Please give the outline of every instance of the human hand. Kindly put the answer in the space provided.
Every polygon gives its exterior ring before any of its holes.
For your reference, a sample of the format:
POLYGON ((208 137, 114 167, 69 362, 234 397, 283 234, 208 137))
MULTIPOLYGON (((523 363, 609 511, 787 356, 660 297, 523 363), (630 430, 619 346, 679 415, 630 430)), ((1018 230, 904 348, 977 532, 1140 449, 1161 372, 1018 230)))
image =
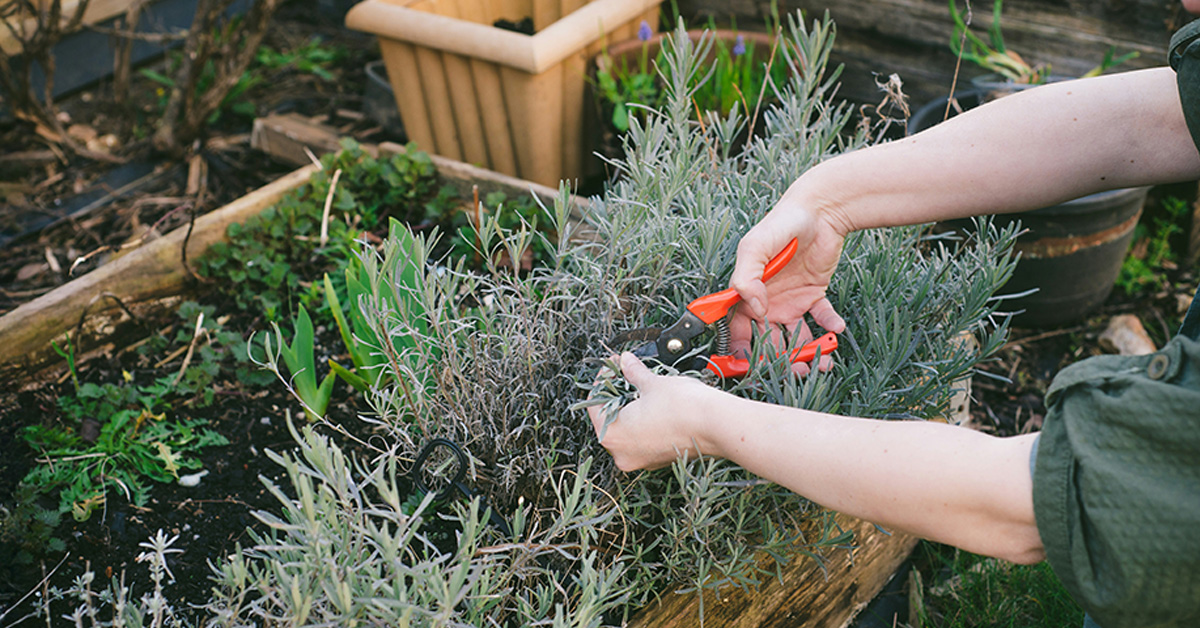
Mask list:
POLYGON ((639 390, 638 398, 621 409, 617 419, 604 428, 604 411, 598 406, 589 406, 588 411, 598 438, 604 434, 601 444, 611 453, 618 467, 624 471, 659 468, 670 464, 681 455, 695 456, 716 453, 703 436, 703 422, 716 401, 723 393, 692 378, 677 376, 672 377, 656 375, 631 353, 625 352, 618 358, 623 377, 639 390))
MULTIPOLYGON (((847 229, 830 213, 812 210, 801 200, 802 194, 798 184, 793 184, 768 215, 745 235, 738 245, 737 262, 730 283, 743 299, 744 306, 738 308, 731 319, 732 351, 749 353, 752 321, 768 321, 773 325, 782 325, 790 337, 796 336, 798 347, 814 338, 804 317, 809 314, 825 330, 841 334, 846 324, 825 296, 829 283, 838 262, 847 229), (794 258, 767 283, 762 282, 763 270, 768 262, 794 238, 798 240, 799 247, 794 258)), ((795 369, 802 374, 807 373, 808 365, 798 364, 795 369)), ((822 357, 822 366, 827 367, 828 359, 822 357)), ((776 342, 782 347, 776 328, 776 342)))

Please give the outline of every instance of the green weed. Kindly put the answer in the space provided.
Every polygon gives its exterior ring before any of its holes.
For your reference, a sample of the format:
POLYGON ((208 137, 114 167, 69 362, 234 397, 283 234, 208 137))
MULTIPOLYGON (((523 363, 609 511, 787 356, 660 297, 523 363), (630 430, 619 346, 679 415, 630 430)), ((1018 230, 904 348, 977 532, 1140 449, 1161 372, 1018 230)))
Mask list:
MULTIPOLYGON (((283 70, 293 69, 304 74, 310 74, 326 82, 336 81, 336 77, 329 71, 331 66, 346 56, 347 52, 342 48, 326 45, 318 39, 314 38, 295 50, 283 51, 261 45, 250 65, 237 79, 217 108, 208 116, 206 123, 211 125, 230 115, 247 120, 253 119, 258 113, 250 97, 253 90, 269 83, 271 76, 283 70)), ((177 51, 170 54, 163 72, 150 67, 139 70, 140 75, 158 85, 158 105, 160 109, 166 106, 169 92, 176 87, 176 77, 182 64, 182 53, 177 51)), ((211 88, 217 75, 216 60, 209 59, 199 68, 199 77, 196 83, 196 94, 202 94, 211 88)), ((219 42, 237 32, 238 18, 225 24, 213 37, 219 42)))
POLYGON ((276 50, 266 46, 259 47, 250 71, 263 70, 275 71, 292 68, 302 73, 311 74, 327 82, 334 82, 338 78, 330 71, 330 67, 345 58, 349 54, 344 48, 328 45, 315 36, 296 50, 276 50))
POLYGON ((1083 625, 1083 613, 1060 583, 1047 562, 1030 565, 1018 565, 930 543, 923 543, 918 554, 928 561, 926 569, 914 571, 910 592, 911 611, 910 624, 912 628, 1025 628, 1033 626, 1056 627, 1073 627, 1083 625))
POLYGON ((206 421, 182 416, 186 407, 199 408, 211 404, 221 375, 233 371, 241 381, 262 384, 265 379, 251 364, 240 335, 223 329, 221 320, 212 320, 213 310, 188 301, 179 308, 182 323, 173 339, 158 335, 139 348, 144 357, 169 351, 178 356, 187 353, 178 370, 139 384, 134 373, 123 372, 120 382, 82 382, 70 340, 55 349, 66 359, 73 391, 58 398, 59 414, 54 421, 26 426, 22 435, 27 444, 37 452, 38 463, 19 484, 13 509, 0 517, 0 546, 13 542, 22 556, 32 556, 39 541, 49 549, 61 546, 51 536, 61 514, 70 512, 76 520, 85 520, 106 501, 111 491, 118 491, 134 504, 144 504, 152 483, 177 481, 181 472, 201 467, 196 455, 206 447, 226 444, 224 437, 204 427, 206 421), (42 506, 43 496, 58 503, 57 509, 49 510, 42 506))
POLYGON ((301 304, 317 309, 324 307, 319 291, 305 291, 306 278, 331 273, 336 281, 350 256, 353 239, 362 231, 378 228, 390 216, 415 224, 442 221, 451 205, 438 190, 436 170, 427 154, 414 150, 384 159, 374 158, 348 139, 340 152, 322 157, 323 169, 312 176, 310 181, 261 213, 241 223, 229 224, 226 234, 229 241, 215 244, 196 262, 197 273, 214 280, 216 292, 231 299, 240 310, 262 312, 268 321, 280 320, 298 296, 308 295, 301 304), (332 185, 333 191, 328 217, 323 210, 332 185))
POLYGON ((1186 224, 1189 204, 1179 197, 1165 197, 1161 203, 1162 215, 1155 215, 1139 222, 1135 228, 1131 250, 1124 260, 1115 284, 1129 297, 1168 285, 1164 270, 1175 269, 1180 256, 1172 244, 1185 233, 1182 225, 1186 224))
POLYGON ((226 444, 225 438, 203 426, 207 421, 187 418, 169 419, 174 407, 168 400, 174 389, 174 376, 164 376, 146 385, 135 385, 131 374, 126 373, 123 384, 83 384, 72 394, 59 399, 61 418, 56 424, 26 426, 24 439, 38 453, 39 463, 22 481, 41 493, 58 494, 59 512, 70 512, 78 521, 86 520, 95 509, 103 505, 110 490, 120 491, 132 503, 143 506, 148 496, 148 481, 168 482, 178 480, 180 471, 198 469, 201 463, 193 456, 205 447, 226 444))

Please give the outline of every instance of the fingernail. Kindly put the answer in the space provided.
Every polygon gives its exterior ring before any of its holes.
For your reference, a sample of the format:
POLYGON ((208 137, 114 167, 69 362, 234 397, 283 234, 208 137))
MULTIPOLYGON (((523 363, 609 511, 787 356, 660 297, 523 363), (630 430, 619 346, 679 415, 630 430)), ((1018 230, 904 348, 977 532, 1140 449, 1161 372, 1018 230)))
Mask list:
POLYGON ((757 297, 750 299, 750 306, 752 311, 756 318, 763 318, 765 315, 765 308, 762 302, 757 297))

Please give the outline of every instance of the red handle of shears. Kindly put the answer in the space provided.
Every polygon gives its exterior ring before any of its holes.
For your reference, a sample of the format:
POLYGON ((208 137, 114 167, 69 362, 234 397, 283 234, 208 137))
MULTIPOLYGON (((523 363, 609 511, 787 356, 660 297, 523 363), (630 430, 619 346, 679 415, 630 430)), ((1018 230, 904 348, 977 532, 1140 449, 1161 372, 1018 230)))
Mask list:
MULTIPOLYGON (((793 363, 804 362, 811 362, 816 356, 818 349, 822 355, 827 355, 838 348, 838 338, 833 332, 829 332, 817 339, 793 350, 789 360, 793 363)), ((749 360, 739 358, 729 355, 711 356, 707 369, 722 377, 741 377, 748 373, 750 368, 749 360)))
MULTIPOLYGON (((740 295, 732 287, 723 291, 699 297, 688 305, 687 309, 699 318, 706 324, 711 324, 725 316, 731 308, 741 300, 740 295)), ((791 261, 799 246, 798 240, 793 238, 783 250, 768 262, 764 268, 762 281, 766 282, 776 274, 791 261)))

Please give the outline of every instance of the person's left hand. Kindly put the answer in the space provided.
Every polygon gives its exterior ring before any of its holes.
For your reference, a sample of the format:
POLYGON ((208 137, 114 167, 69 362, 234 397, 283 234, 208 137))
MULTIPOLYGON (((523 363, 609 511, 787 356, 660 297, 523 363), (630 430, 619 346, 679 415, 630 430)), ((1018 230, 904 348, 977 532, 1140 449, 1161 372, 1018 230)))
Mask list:
MULTIPOLYGON (((723 393, 694 379, 680 376, 669 377, 656 375, 630 352, 620 355, 619 363, 626 380, 639 390, 638 399, 622 408, 617 419, 608 426, 601 444, 611 453, 618 467, 624 471, 659 468, 668 465, 685 452, 689 457, 718 454, 703 437, 703 421, 723 393)), ((587 410, 599 439, 605 416, 600 407, 592 406, 587 410)))

